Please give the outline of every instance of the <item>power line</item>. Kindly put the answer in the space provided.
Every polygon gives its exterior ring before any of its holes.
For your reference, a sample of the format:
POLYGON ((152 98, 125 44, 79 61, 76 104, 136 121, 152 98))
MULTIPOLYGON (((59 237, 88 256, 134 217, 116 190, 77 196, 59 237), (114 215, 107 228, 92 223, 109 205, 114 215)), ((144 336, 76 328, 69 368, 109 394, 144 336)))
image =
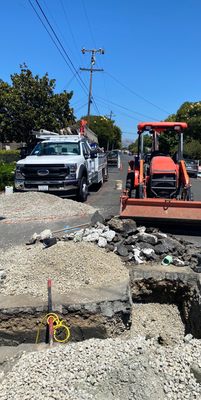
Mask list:
MULTIPOLYGON (((135 121, 139 122, 139 118, 134 117, 133 115, 130 115, 124 112, 118 110, 118 114, 120 114, 129 118, 133 120, 137 120, 135 121)), ((99 103, 103 103, 105 106, 106 108, 106 101, 103 101, 99 100, 99 103)))
POLYGON ((77 112, 81 109, 87 105, 87 101, 86 103, 81 106, 80 106, 73 111, 77 112))
POLYGON ((77 53, 79 57, 79 61, 81 62, 81 57, 79 51, 78 44, 77 44, 75 36, 71 27, 71 22, 69 16, 68 18, 69 11, 68 6, 66 1, 64 6, 63 0, 60 0, 60 2, 63 12, 65 18, 73 41, 74 45, 74 46, 77 50, 77 53), (66 8, 67 6, 67 10, 66 12, 66 8))
MULTIPOLYGON (((79 73, 76 69, 73 63, 67 53, 63 45, 57 35, 54 29, 48 19, 40 4, 38 0, 34 0, 39 8, 49 27, 53 33, 54 37, 50 33, 39 14, 34 6, 31 1, 32 0, 28 0, 31 6, 41 22, 43 26, 47 32, 57 49, 67 65, 73 74, 73 77, 71 78, 71 82, 75 77, 81 86, 85 93, 86 94, 88 94, 88 90, 86 85, 82 78, 81 78, 79 73), (59 44, 61 48, 61 49, 59 47, 57 43, 58 41, 59 44), (54 36, 56 38, 57 42, 55 41, 54 36), (64 53, 64 55, 61 50, 62 49, 64 53), (66 59, 67 56, 67 61, 66 59), (70 61, 70 66, 69 64, 70 61)), ((94 99, 94 106, 95 106, 98 113, 99 115, 100 113, 94 99)))
MULTIPOLYGON (((69 68, 71 69, 67 61, 57 44, 53 37, 45 25, 42 19, 34 6, 31 2, 31 0, 28 0, 30 4, 40 21, 48 34, 56 47, 63 59, 69 68)), ((72 69, 71 72, 73 72, 72 69)))
MULTIPOLYGON (((114 105, 127 111, 131 112, 135 114, 137 114, 149 119, 153 120, 157 120, 157 118, 154 118, 144 114, 130 109, 126 107, 120 105, 114 102, 113 103, 110 99, 110 103, 114 105)), ((106 102, 106 100, 98 96, 97 97, 105 102, 106 102)))
MULTIPOLYGON (((75 73, 77 72, 75 67, 73 63, 63 45, 60 40, 51 24, 48 19, 40 4, 38 0, 35 0, 35 1, 43 16, 49 27, 64 53, 67 59, 65 61, 71 71, 71 72, 75 73), (70 65, 68 64, 67 60, 69 61, 70 65)), ((78 73, 76 77, 76 78, 79 83, 86 94, 87 92, 87 88, 84 81, 82 79, 78 73)), ((29 1, 29 2, 35 10, 34 6, 33 5, 30 0, 29 1)), ((50 35, 49 31, 46 28, 46 30, 50 35)), ((52 36, 50 34, 51 39, 52 39, 52 36)), ((59 52, 60 52, 61 55, 61 49, 59 52)), ((58 50, 58 46, 56 46, 57 48, 58 50)), ((41 22, 41 17, 40 20, 41 22)), ((44 27, 44 22, 43 25, 44 27)), ((55 45, 55 40, 54 43, 55 45)), ((38 16, 38 13, 37 14, 38 16)))
POLYGON ((95 46, 96 47, 97 47, 96 44, 94 36, 92 30, 89 18, 87 12, 84 0, 82 0, 82 4, 85 16, 88 26, 92 41, 95 46))
POLYGON ((139 98, 140 98, 146 102, 150 104, 159 110, 165 113, 166 114, 170 114, 168 115, 172 114, 168 111, 158 106, 144 97, 139 94, 121 82, 116 78, 109 73, 108 72, 104 72, 115 81, 121 86, 128 90, 129 92, 133 94, 139 98))

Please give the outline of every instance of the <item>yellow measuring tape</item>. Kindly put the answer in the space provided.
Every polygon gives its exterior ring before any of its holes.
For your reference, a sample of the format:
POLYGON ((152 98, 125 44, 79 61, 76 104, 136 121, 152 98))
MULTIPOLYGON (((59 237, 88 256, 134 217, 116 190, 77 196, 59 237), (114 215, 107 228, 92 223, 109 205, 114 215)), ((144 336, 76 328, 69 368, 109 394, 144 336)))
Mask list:
POLYGON ((56 342, 63 343, 67 342, 70 337, 70 330, 67 325, 65 320, 61 319, 57 314, 53 313, 47 313, 43 318, 39 326, 36 337, 36 341, 35 343, 37 344, 39 340, 41 328, 45 320, 48 325, 49 325, 49 321, 50 317, 53 318, 53 337, 56 342), (64 338, 63 339, 59 339, 58 336, 58 328, 60 331, 59 333, 63 332, 64 336, 64 338))

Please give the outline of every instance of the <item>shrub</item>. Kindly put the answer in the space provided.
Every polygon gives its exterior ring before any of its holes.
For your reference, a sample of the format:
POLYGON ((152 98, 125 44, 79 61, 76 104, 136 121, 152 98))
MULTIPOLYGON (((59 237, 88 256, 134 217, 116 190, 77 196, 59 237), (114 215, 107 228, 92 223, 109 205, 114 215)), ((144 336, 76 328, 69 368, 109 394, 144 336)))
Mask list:
POLYGON ((0 163, 11 163, 15 161, 19 160, 20 156, 20 151, 18 150, 0 150, 0 163))
POLYGON ((6 164, 1 162, 0 165, 0 190, 4 190, 5 188, 5 186, 12 186, 14 183, 14 176, 15 164, 14 162, 10 164, 6 164))

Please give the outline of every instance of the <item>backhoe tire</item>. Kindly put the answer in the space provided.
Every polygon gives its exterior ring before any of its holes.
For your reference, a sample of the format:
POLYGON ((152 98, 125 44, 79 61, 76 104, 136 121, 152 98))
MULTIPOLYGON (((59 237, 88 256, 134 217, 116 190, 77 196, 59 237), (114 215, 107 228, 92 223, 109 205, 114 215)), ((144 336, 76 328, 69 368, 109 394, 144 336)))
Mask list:
POLYGON ((87 199, 88 193, 88 189, 87 180, 85 176, 83 176, 80 181, 80 184, 78 189, 77 200, 81 202, 85 202, 87 199))
POLYGON ((143 186, 139 186, 137 190, 137 198, 142 199, 144 198, 144 187, 143 186))
POLYGON ((132 197, 131 194, 134 189, 134 172, 132 171, 133 172, 129 172, 127 175, 126 184, 126 188, 128 191, 128 196, 131 197, 132 197))

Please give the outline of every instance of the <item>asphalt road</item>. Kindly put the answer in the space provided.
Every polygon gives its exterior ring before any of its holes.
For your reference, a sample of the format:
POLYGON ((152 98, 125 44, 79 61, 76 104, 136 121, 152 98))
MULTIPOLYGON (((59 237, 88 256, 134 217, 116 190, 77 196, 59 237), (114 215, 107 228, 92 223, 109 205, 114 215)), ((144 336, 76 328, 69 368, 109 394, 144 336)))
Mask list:
MULTIPOLYGON (((54 231, 62 229, 67 225, 70 226, 74 226, 77 224, 88 222, 91 218, 85 217, 79 218, 76 217, 72 218, 68 218, 65 220, 38 222, 35 221, 31 222, 12 224, 7 225, 0 220, 0 248, 5 248, 17 244, 26 243, 30 238, 34 232, 40 233, 44 229, 48 228, 54 231)), ((116 180, 122 180, 124 188, 126 178, 128 162, 131 157, 123 154, 121 158, 122 164, 121 170, 115 167, 109 168, 109 178, 108 182, 105 182, 101 188, 91 188, 87 203, 96 208, 100 209, 100 211, 104 216, 117 215, 119 214, 120 202, 120 191, 114 188, 116 180)), ((176 226, 170 232, 183 237, 189 240, 200 243, 201 239, 201 232, 192 230, 188 228, 176 226)), ((192 179, 192 187, 194 194, 194 200, 201 201, 201 179, 192 179)), ((162 231, 167 231, 167 227, 163 227, 162 231)))

